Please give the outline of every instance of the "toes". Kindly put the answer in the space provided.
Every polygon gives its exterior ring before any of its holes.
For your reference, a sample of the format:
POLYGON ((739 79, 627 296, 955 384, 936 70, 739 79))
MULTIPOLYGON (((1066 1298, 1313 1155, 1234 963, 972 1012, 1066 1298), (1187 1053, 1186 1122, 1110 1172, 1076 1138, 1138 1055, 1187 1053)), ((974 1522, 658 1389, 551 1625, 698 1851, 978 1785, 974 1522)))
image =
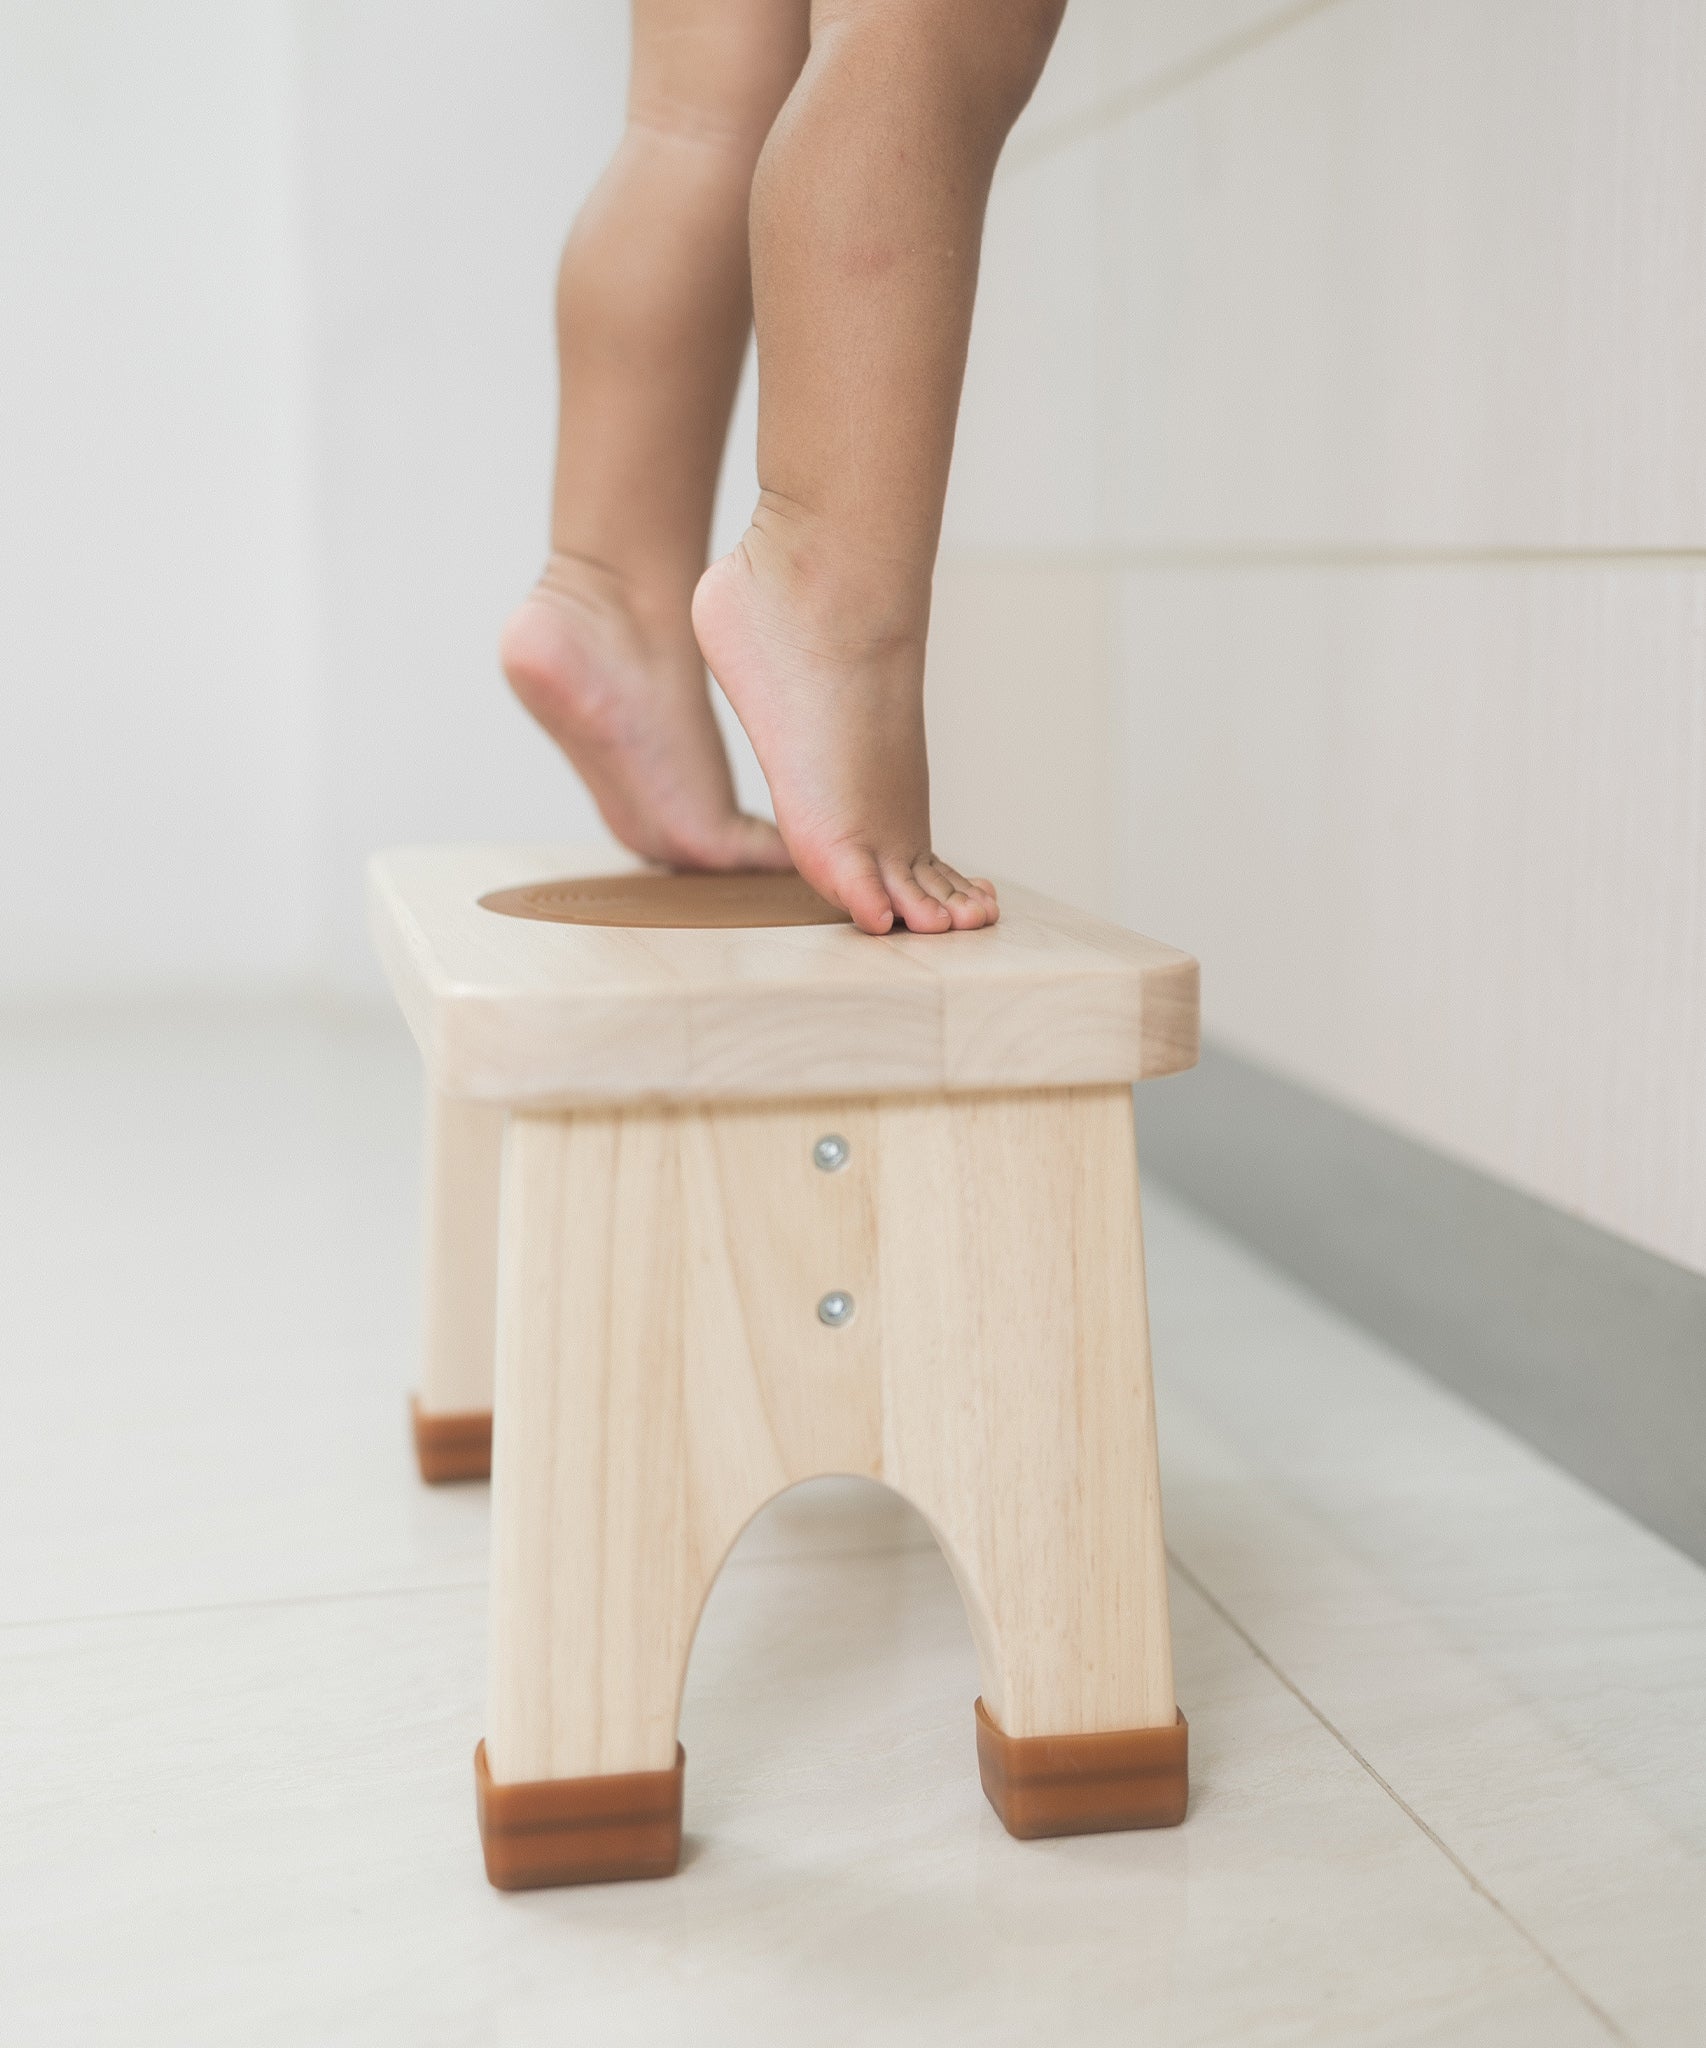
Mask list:
POLYGON ((949 878, 955 887, 985 902, 986 907, 993 908, 996 903, 996 887, 989 879, 974 877, 968 878, 937 857, 932 856, 938 868, 949 878))
POLYGON ((943 933, 953 928, 953 914, 947 902, 924 887, 918 869, 923 863, 911 864, 896 860, 884 864, 882 875, 892 905, 909 929, 919 933, 943 933))
POLYGON ((939 869, 950 881, 954 888, 967 894, 993 902, 995 895, 994 884, 983 878, 967 877, 939 858, 933 856, 939 869))
POLYGON ((815 874, 808 874, 806 879, 846 910, 860 929, 872 935, 886 935, 896 924, 896 907, 873 856, 865 851, 846 856, 821 882, 815 874))
POLYGON ((927 856, 915 865, 920 881, 948 910, 953 928, 959 930, 977 929, 995 921, 992 894, 987 895, 946 863, 934 856, 927 856))
POLYGON ((978 905, 981 912, 981 921, 984 926, 992 926, 1000 920, 999 902, 990 884, 973 882, 969 893, 973 901, 978 905))
POLYGON ((999 902, 994 884, 986 878, 965 878, 955 875, 961 887, 982 907, 983 921, 986 925, 992 925, 999 921, 999 902))
POLYGON ((843 907, 863 931, 880 936, 898 928, 921 934, 942 934, 954 930, 975 930, 998 921, 998 909, 990 884, 971 881, 931 855, 879 859, 866 850, 847 848, 823 864, 802 858, 801 871, 813 886, 843 907))
POLYGON ((924 855, 911 863, 910 873, 924 892, 945 906, 949 904, 955 891, 956 884, 952 872, 930 855, 924 855))

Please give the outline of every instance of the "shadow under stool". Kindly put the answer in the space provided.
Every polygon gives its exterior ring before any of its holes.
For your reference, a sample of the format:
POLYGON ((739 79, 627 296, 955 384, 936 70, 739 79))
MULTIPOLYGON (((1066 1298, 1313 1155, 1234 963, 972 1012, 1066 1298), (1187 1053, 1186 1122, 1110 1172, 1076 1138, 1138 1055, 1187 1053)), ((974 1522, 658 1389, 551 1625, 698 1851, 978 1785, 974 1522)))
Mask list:
POLYGON ((679 1860, 683 1764, 676 1728, 689 1649, 710 1585, 744 1526, 771 1498, 811 1476, 852 1473, 885 1482, 927 1518, 956 1576, 981 1660, 975 1731, 982 1786, 1009 1831, 1030 1836, 1177 1824, 1186 1806, 1187 1734, 1174 1698, 1130 1084, 1189 1067, 1197 1054, 1197 966, 1187 955, 1026 890, 1003 884, 999 925, 974 934, 865 936, 791 876, 679 876, 619 867, 609 853, 535 846, 418 848, 377 856, 369 874, 374 936, 425 1063, 429 1127, 425 1363, 413 1420, 425 1479, 492 1478, 492 1633, 487 1728, 474 1762, 486 1872, 502 1888, 669 1875, 679 1860))

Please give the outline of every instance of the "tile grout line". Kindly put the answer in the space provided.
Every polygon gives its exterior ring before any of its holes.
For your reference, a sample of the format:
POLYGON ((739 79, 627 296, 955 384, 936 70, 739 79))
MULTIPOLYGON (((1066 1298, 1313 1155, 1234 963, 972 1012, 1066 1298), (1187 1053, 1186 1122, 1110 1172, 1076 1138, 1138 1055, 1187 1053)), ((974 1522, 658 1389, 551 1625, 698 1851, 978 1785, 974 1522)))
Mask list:
POLYGON ((1249 571, 1295 569, 1530 568, 1567 567, 1675 568, 1706 567, 1706 546, 1539 546, 1491 545, 1483 547, 1409 546, 1271 546, 1240 544, 1199 547, 1185 545, 1000 548, 955 547, 950 540, 940 551, 943 567, 979 570, 1202 571, 1249 571))
POLYGON ((1311 1699, 1170 1547, 1167 1553, 1169 1564, 1193 1591, 1300 1704, 1451 1865, 1474 1892, 1492 1908, 1597 2021, 1612 2040, 1631 2048, 1630 2037, 1519 1919, 1311 1699))
POLYGON ((423 1582, 418 1584, 351 1588, 295 1594, 271 1594, 160 1606, 142 1606, 0 1620, 0 1636, 27 1630, 99 1625, 317 1607, 377 1600, 412 1598, 485 1589, 487 1581, 483 1579, 423 1582))
POLYGON ((1046 159, 1075 142, 1085 140, 1155 106, 1326 10, 1344 4, 1344 0, 1298 0, 1298 4, 1283 8, 1075 114, 1067 115, 1018 139, 1002 159, 1001 174, 1022 170, 1046 159))
MULTIPOLYGON (((375 1600, 419 1598, 439 1594, 488 1590, 489 1578, 484 1577, 288 1594, 272 1594, 160 1606, 147 1606, 0 1619, 0 1637, 32 1629, 46 1629, 329 1606, 375 1600)), ((731 1568, 738 1571, 822 1562, 843 1562, 940 1552, 934 1542, 845 1546, 823 1551, 789 1552, 725 1561, 714 1584, 731 1568)))

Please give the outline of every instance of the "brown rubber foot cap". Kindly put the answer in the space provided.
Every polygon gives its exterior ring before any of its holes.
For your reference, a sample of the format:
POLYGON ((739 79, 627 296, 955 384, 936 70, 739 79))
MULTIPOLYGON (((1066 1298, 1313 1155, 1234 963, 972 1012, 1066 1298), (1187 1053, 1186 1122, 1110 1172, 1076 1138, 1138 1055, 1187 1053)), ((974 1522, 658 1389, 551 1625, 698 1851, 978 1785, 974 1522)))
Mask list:
POLYGON ((436 1414, 423 1411, 417 1399, 410 1402, 415 1449, 421 1478, 429 1484, 488 1479, 491 1474, 492 1412, 488 1411, 436 1414))
POLYGON ((506 1784, 491 1781, 482 1740, 475 1752, 477 1807, 487 1875, 493 1887, 507 1890, 666 1877, 676 1871, 680 1852, 684 1754, 679 1744, 672 1770, 506 1784))
POLYGON ((978 1760, 982 1786, 992 1807, 1010 1834, 1022 1839, 1179 1825, 1185 1817, 1188 1786, 1188 1727, 1181 1712, 1174 1727, 1055 1736, 1009 1737, 992 1722, 979 1698, 975 1706, 978 1760))

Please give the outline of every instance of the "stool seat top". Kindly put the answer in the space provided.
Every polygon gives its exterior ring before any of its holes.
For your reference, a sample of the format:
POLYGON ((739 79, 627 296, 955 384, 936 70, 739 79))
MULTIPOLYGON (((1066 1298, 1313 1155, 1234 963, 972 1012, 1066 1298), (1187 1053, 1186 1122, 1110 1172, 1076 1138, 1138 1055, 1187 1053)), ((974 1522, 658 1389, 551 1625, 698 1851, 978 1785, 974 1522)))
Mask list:
POLYGON ((436 1090, 453 1096, 533 1107, 1025 1089, 1129 1082, 1187 1069, 1198 1056, 1198 971, 1191 956, 1017 885, 1000 882, 1001 921, 982 932, 868 937, 811 896, 795 878, 675 876, 649 869, 607 848, 550 845, 409 847, 375 856, 369 866, 369 906, 375 943, 436 1090))

